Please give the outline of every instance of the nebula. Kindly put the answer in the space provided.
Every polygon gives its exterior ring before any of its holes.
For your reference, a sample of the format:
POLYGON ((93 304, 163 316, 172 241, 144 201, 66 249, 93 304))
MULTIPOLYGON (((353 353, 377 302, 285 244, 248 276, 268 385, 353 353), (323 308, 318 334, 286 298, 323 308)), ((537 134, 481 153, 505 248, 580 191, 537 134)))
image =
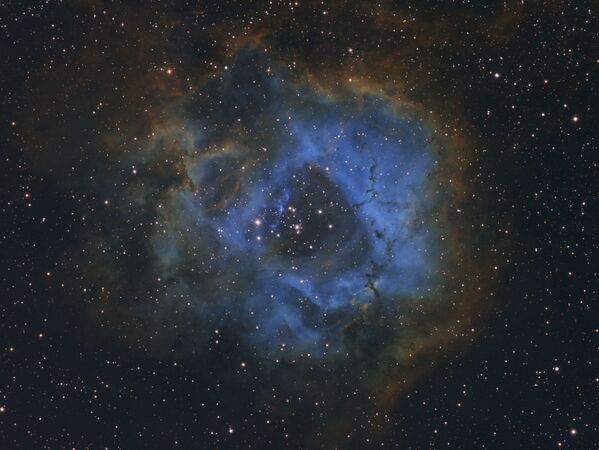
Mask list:
POLYGON ((313 89, 309 84, 285 79, 285 72, 260 49, 243 49, 237 52, 222 82, 210 84, 183 102, 179 126, 160 130, 148 145, 156 150, 170 142, 177 142, 172 154, 181 156, 185 182, 170 191, 159 206, 159 222, 165 225, 151 236, 153 260, 162 278, 176 281, 174 289, 190 296, 190 312, 208 329, 231 320, 257 353, 268 357, 284 349, 284 355, 313 354, 342 350, 346 328, 366 309, 376 307, 380 314, 393 315, 402 301, 425 295, 436 287, 441 240, 433 219, 443 197, 434 182, 435 150, 429 141, 426 123, 416 115, 402 115, 390 100, 366 93, 338 96, 313 89))

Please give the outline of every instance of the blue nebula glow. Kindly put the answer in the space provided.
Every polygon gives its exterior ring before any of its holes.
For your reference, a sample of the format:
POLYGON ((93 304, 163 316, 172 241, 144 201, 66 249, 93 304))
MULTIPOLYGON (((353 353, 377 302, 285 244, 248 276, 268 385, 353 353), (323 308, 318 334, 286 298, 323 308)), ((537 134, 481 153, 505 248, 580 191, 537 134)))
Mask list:
MULTIPOLYGON (((376 303, 391 315, 402 300, 416 298, 435 286, 440 239, 433 224, 437 199, 432 190, 433 153, 427 141, 427 132, 421 120, 400 116, 389 100, 366 94, 327 95, 265 70, 270 64, 259 51, 241 51, 224 81, 208 86, 202 100, 203 108, 196 109, 198 132, 194 134, 195 155, 188 158, 187 173, 195 188, 178 191, 171 214, 181 234, 192 235, 194 250, 189 260, 199 278, 193 283, 198 311, 214 324, 224 315, 236 322, 259 352, 267 355, 282 351, 320 353, 341 348, 344 328, 360 314, 361 306, 376 303)), ((164 243, 156 246, 164 265, 176 264, 176 258, 164 243)))

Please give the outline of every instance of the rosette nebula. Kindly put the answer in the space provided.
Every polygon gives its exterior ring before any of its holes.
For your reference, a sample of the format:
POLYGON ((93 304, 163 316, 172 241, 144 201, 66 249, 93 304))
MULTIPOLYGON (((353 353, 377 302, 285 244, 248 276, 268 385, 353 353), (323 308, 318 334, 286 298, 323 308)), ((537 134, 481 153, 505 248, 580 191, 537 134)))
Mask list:
POLYGON ((184 183, 171 187, 159 206, 159 221, 165 225, 151 236, 153 261, 162 278, 170 280, 168 289, 183 293, 189 304, 186 314, 194 315, 206 329, 222 327, 224 323, 234 323, 257 353, 269 356, 284 349, 284 355, 341 351, 346 328, 371 307, 381 315, 393 316, 402 302, 428 297, 438 284, 439 255, 443 248, 436 220, 444 188, 435 177, 436 151, 431 144, 426 122, 416 114, 409 116, 390 100, 368 93, 345 92, 343 96, 321 92, 304 83, 287 81, 285 74, 259 50, 239 50, 222 80, 208 85, 183 103, 180 122, 160 131, 149 144, 158 158, 165 144, 180 163, 184 183))

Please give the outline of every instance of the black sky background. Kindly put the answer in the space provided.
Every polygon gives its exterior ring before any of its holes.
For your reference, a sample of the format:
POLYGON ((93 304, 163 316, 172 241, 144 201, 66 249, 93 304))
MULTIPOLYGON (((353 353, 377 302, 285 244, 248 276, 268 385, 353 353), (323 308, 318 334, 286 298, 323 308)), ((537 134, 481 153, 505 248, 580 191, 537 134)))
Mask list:
MULTIPOLYGON (((559 448, 590 449, 599 447, 597 344, 598 333, 597 296, 597 257, 598 155, 597 77, 599 62, 596 2, 549 2, 546 6, 534 3, 521 11, 521 18, 511 38, 494 44, 458 34, 448 37, 448 45, 430 50, 422 64, 430 79, 425 92, 413 94, 435 104, 449 103, 446 120, 474 135, 477 142, 471 180, 490 215, 485 220, 504 233, 504 266, 493 293, 493 302, 464 347, 448 353, 397 402, 391 434, 381 434, 356 412, 355 426, 371 439, 359 448, 438 448, 559 448)), ((71 17, 72 6, 53 3, 43 6, 11 1, 0 8, 0 135, 1 139, 0 240, 0 404, 6 405, 0 416, 0 448, 169 448, 176 440, 182 448, 302 448, 293 437, 318 423, 319 417, 288 412, 286 423, 266 426, 249 412, 265 408, 250 396, 252 379, 234 376, 238 369, 234 342, 226 343, 212 360, 181 359, 173 354, 157 359, 117 344, 102 327, 88 327, 85 304, 63 300, 74 295, 77 284, 66 272, 50 282, 47 277, 84 236, 85 225, 74 219, 88 208, 43 171, 25 152, 20 118, 36 114, 34 81, 42 63, 48 60, 67 61, 61 49, 84 43, 75 30, 86 27, 86 17, 71 17), (237 423, 235 433, 226 434, 228 423, 237 423), (206 430, 219 430, 219 437, 206 430), (97 392, 98 402, 89 400, 97 392)), ((497 16, 502 7, 498 1, 487 7, 453 2, 413 2, 419 20, 455 21, 465 9, 475 18, 497 16)), ((297 21, 308 43, 297 40, 294 28, 279 31, 275 40, 307 58, 323 46, 318 20, 309 12, 297 21)), ((259 7, 254 3, 204 2, 205 21, 233 24, 259 7)), ((369 46, 369 31, 338 25, 338 46, 358 40, 369 46)), ((184 4, 151 2, 151 14, 184 14, 192 9, 184 4)), ((85 156, 75 176, 96 163, 85 156)), ((131 8, 106 2, 104 7, 129 12, 131 8)), ((470 24, 455 22, 450 28, 467 30, 470 24)), ((188 50, 174 45, 182 55, 188 50)))

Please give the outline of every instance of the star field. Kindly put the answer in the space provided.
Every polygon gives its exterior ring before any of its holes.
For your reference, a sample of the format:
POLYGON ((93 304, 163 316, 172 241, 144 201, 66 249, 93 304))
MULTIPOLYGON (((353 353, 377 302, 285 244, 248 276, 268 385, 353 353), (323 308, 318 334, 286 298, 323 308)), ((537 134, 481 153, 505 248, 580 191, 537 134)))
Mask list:
POLYGON ((144 3, 94 0, 27 3, 10 1, 0 8, 2 186, 0 200, 0 352, 0 434, 3 448, 362 449, 372 448, 591 449, 598 447, 597 202, 597 5, 593 2, 436 2, 284 1, 214 2, 154 1, 144 3))

